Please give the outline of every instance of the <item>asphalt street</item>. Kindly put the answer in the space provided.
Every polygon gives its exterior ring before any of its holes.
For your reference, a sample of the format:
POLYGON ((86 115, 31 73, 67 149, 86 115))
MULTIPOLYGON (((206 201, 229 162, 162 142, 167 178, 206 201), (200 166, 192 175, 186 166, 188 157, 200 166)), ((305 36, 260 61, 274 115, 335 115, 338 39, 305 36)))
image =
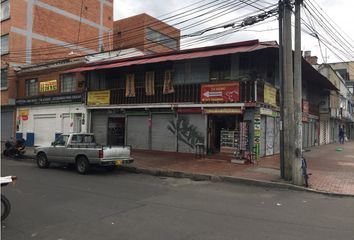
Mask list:
POLYGON ((88 175, 79 175, 74 170, 61 167, 52 167, 48 169, 39 169, 33 162, 2 159, 1 175, 16 175, 19 179, 14 186, 10 185, 2 188, 2 192, 10 199, 12 206, 11 214, 1 225, 1 235, 3 240, 27 240, 31 239, 50 240, 68 240, 145 239, 149 240, 170 239, 206 240, 225 239, 279 239, 283 240, 302 239, 354 239, 354 198, 333 197, 305 192, 280 189, 273 189, 226 183, 217 183, 184 179, 162 178, 139 174, 126 173, 118 170, 111 172, 97 170, 88 175))

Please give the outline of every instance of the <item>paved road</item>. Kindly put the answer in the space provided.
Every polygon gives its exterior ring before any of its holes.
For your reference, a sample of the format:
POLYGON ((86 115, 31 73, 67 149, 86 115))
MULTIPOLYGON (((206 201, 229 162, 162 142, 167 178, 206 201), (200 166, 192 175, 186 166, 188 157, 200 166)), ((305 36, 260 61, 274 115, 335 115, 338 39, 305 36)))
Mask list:
POLYGON ((219 239, 279 239, 283 240, 300 239, 353 239, 354 233, 354 198, 345 198, 331 197, 310 193, 272 189, 224 183, 196 182, 184 179, 161 178, 143 175, 131 174, 118 171, 111 172, 97 171, 87 176, 78 175, 74 170, 60 168, 38 169, 33 163, 2 159, 2 175, 16 175, 20 178, 15 186, 8 186, 2 189, 12 203, 12 212, 2 225, 2 240, 24 240, 35 239, 66 240, 147 239, 151 240, 168 239, 212 240, 219 239))

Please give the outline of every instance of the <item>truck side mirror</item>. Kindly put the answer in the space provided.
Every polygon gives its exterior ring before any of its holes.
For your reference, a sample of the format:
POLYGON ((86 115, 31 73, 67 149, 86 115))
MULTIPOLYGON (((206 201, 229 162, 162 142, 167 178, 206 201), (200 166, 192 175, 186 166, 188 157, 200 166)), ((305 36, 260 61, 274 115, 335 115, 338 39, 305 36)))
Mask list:
POLYGON ((55 146, 55 142, 51 142, 51 146, 55 146))

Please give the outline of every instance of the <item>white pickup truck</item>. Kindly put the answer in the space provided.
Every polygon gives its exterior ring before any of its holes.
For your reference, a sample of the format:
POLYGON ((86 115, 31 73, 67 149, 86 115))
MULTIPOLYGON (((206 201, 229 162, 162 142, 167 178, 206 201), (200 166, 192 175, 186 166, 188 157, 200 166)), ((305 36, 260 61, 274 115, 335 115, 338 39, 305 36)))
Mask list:
POLYGON ((51 162, 70 164, 74 164, 78 173, 83 174, 88 173, 91 165, 97 165, 112 169, 118 166, 131 163, 134 161, 131 155, 131 150, 130 146, 114 147, 101 146, 95 143, 95 138, 93 134, 79 133, 75 133, 71 134, 66 134, 60 135, 49 147, 39 147, 35 148, 36 160, 39 168, 48 168, 51 162))

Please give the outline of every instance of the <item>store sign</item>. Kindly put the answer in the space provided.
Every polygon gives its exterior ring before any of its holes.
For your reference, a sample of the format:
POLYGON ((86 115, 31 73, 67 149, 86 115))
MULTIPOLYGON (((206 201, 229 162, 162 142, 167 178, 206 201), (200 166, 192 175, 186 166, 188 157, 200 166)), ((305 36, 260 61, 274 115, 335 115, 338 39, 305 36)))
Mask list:
POLYGON ((209 114, 242 114, 242 109, 240 108, 207 108, 209 109, 204 109, 204 113, 209 114))
POLYGON ((57 80, 50 80, 48 81, 43 81, 39 83, 39 88, 40 86, 39 91, 42 92, 47 92, 56 91, 58 87, 57 80))
POLYGON ((254 117, 254 140, 253 144, 255 153, 256 153, 257 157, 259 157, 260 153, 260 148, 261 130, 261 115, 259 114, 255 114, 254 117))
POLYGON ((88 92, 87 103, 87 105, 105 105, 109 105, 110 103, 110 91, 108 90, 104 91, 92 91, 88 92))
POLYGON ((240 102, 239 82, 231 82, 233 83, 213 84, 202 84, 201 87, 201 102, 240 102))
POLYGON ((276 106, 276 90, 275 88, 270 86, 266 84, 264 86, 264 103, 270 104, 271 105, 276 106))
POLYGON ((61 95, 48 96, 25 99, 18 99, 16 100, 16 104, 17 106, 34 105, 51 104, 70 103, 78 102, 82 102, 82 94, 80 93, 77 94, 61 95))
POLYGON ((264 108, 260 108, 260 113, 261 115, 265 115, 273 117, 276 117, 276 112, 272 111, 274 110, 264 108))
POLYGON ((28 120, 29 110, 27 109, 21 109, 18 111, 18 115, 19 119, 23 119, 21 120, 26 121, 28 120))

